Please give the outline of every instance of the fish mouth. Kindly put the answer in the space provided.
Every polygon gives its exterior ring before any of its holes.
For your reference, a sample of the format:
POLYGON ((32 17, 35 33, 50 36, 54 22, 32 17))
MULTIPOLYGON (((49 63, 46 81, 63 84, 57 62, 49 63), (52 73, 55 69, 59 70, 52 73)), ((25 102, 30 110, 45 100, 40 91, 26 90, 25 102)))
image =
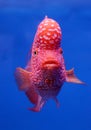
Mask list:
POLYGON ((60 65, 57 61, 49 60, 51 61, 46 61, 43 63, 43 67, 46 68, 56 68, 60 67, 60 65))

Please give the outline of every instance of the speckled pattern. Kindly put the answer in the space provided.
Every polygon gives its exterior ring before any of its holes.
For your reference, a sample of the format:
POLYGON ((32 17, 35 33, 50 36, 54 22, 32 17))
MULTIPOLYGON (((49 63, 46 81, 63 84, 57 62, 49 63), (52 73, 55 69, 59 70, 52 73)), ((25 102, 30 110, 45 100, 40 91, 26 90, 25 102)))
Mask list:
POLYGON ((41 49, 42 48, 43 50, 43 48, 48 49, 56 48, 60 46, 60 42, 62 38, 62 34, 61 29, 59 25, 55 20, 48 18, 47 19, 47 15, 44 20, 39 24, 38 29, 35 36, 34 42, 35 44, 33 45, 38 47, 39 45, 41 49))
MULTIPOLYGON (((31 59, 28 63, 26 67, 26 71, 27 70, 32 72, 32 74, 30 78, 32 87, 35 89, 36 93, 42 97, 42 102, 44 102, 44 103, 50 98, 52 98, 56 100, 56 96, 57 96, 65 80, 66 75, 64 61, 62 54, 62 48, 60 48, 60 45, 62 36, 61 29, 58 23, 52 19, 45 17, 45 19, 39 24, 38 29, 35 36, 32 49, 32 54, 31 59)), ((29 90, 27 90, 27 96, 29 97, 30 92, 28 93, 29 90)), ((32 98, 34 98, 33 95, 32 98)))

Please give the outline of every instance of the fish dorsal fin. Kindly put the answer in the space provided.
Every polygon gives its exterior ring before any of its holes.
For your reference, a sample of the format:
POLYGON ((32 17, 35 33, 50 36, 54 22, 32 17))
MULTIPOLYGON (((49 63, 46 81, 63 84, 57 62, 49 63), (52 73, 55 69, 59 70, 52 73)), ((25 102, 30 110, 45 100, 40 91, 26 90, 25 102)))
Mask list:
POLYGON ((30 60, 32 51, 32 49, 31 47, 27 55, 27 62, 30 60))
POLYGON ((71 69, 66 71, 66 82, 68 82, 80 84, 86 84, 80 80, 75 76, 74 72, 74 68, 71 69))
POLYGON ((17 69, 16 67, 15 75, 16 83, 17 83, 20 90, 25 90, 29 88, 30 86, 30 82, 31 72, 29 72, 19 67, 17 69))

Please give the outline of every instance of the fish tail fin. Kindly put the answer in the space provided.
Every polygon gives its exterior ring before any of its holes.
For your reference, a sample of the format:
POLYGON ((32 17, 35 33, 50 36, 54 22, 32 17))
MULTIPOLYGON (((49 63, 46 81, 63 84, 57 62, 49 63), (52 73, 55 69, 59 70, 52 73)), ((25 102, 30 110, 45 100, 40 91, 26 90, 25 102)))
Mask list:
POLYGON ((29 87, 30 83, 31 72, 29 72, 19 67, 17 69, 16 67, 15 76, 16 82, 18 86, 19 89, 21 90, 25 90, 29 87))
POLYGON ((68 82, 80 84, 84 84, 85 86, 85 83, 78 79, 74 73, 74 68, 71 69, 66 71, 66 82, 68 82))

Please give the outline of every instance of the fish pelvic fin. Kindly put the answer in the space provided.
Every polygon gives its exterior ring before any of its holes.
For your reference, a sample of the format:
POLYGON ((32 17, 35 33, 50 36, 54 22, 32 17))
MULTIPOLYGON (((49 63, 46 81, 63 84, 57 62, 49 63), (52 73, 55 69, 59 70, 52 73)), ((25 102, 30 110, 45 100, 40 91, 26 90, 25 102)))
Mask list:
POLYGON ((39 95, 38 94, 35 89, 35 88, 31 86, 27 91, 26 89, 26 94, 28 98, 33 104, 37 104, 39 95))
POLYGON ((60 103, 58 99, 56 98, 58 97, 55 97, 53 98, 56 104, 57 108, 61 107, 60 106, 60 103))
POLYGON ((74 73, 74 68, 73 68, 69 70, 66 70, 66 82, 76 83, 77 84, 81 84, 85 85, 85 83, 78 79, 74 73))
POLYGON ((34 112, 40 112, 42 108, 46 102, 47 101, 43 100, 43 99, 39 94, 38 97, 37 105, 36 103, 35 106, 31 108, 28 108, 28 110, 30 110, 34 112))
POLYGON ((31 72, 29 72, 19 67, 17 69, 16 67, 15 76, 16 82, 18 86, 19 89, 21 90, 25 90, 30 87, 30 82, 31 72))

